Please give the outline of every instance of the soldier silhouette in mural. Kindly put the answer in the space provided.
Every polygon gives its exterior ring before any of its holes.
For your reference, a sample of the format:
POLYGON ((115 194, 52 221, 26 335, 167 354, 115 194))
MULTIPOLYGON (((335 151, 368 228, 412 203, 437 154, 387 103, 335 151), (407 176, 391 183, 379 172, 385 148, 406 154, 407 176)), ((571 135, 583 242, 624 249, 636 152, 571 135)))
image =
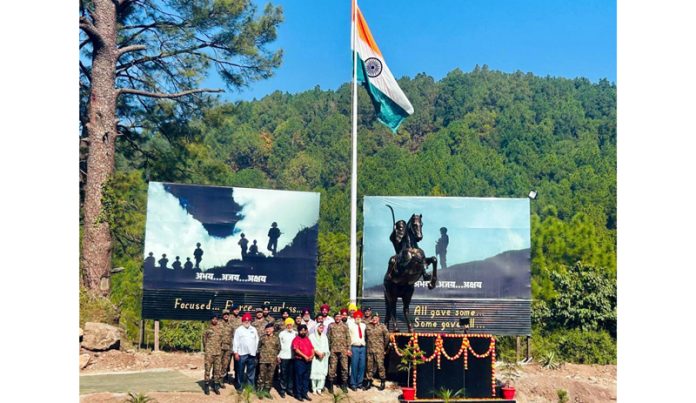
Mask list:
POLYGON ((249 256, 254 256, 252 257, 258 256, 259 252, 258 249, 257 240, 253 240, 253 243, 249 249, 248 257, 249 256))
POLYGON ((154 269, 156 267, 155 264, 156 262, 152 252, 149 252, 148 257, 145 258, 143 267, 146 270, 154 269))
POLYGON ((184 270, 192 270, 193 268, 193 264, 190 260, 190 257, 187 257, 183 267, 184 267, 184 270))
POLYGON ((240 241, 238 243, 241 249, 241 254, 242 260, 245 260, 247 256, 248 241, 247 237, 246 239, 244 232, 243 234, 242 232, 240 241))
POLYGON ((440 230, 441 237, 438 240, 435 247, 436 251, 436 255, 439 256, 439 260, 442 269, 446 269, 447 266, 446 261, 447 248, 449 243, 449 238, 447 234, 447 227, 441 227, 440 230))
POLYGON ((180 270, 182 269, 182 265, 180 261, 180 257, 176 255, 175 260, 172 264, 172 268, 175 270, 180 270))
POLYGON ((277 247, 277 241, 281 234, 281 232, 278 226, 277 222, 273 222, 268 232, 269 241, 267 247, 267 248, 271 253, 274 257, 276 255, 277 247))
POLYGON ((161 259, 158 261, 159 265, 159 268, 164 269, 168 268, 167 267, 167 264, 169 260, 166 258, 166 254, 163 254, 161 259))
POLYGON ((195 266, 196 269, 200 269, 200 262, 202 261, 203 251, 200 247, 202 245, 199 243, 196 244, 197 248, 194 251, 193 256, 194 254, 195 266))

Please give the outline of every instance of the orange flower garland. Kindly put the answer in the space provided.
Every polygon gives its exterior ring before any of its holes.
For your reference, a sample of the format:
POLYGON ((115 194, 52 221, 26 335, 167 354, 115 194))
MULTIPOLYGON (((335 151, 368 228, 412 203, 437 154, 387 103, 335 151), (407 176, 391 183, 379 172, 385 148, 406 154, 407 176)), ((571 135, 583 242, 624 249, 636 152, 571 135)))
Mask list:
MULTIPOLYGON (((450 334, 424 333, 390 333, 390 344, 392 345, 397 356, 402 357, 403 353, 399 349, 396 340, 396 336, 409 336, 409 340, 406 346, 413 345, 417 352, 422 352, 418 343, 418 337, 435 337, 435 347, 432 355, 427 356, 423 353, 424 362, 431 362, 436 358, 437 368, 441 370, 441 355, 450 361, 454 361, 463 356, 464 365, 464 369, 468 370, 468 355, 469 351, 474 357, 481 359, 491 357, 492 379, 491 383, 492 391, 492 397, 496 398, 496 378, 495 374, 496 358, 496 348, 495 337, 491 334, 466 334, 462 335, 450 334), (454 356, 450 356, 444 348, 444 337, 454 338, 461 337, 462 342, 458 351, 454 356), (479 338, 490 338, 490 343, 488 349, 483 353, 480 354, 474 351, 469 340, 470 337, 479 338)), ((413 388, 417 388, 417 366, 413 364, 413 371, 412 378, 413 388)))

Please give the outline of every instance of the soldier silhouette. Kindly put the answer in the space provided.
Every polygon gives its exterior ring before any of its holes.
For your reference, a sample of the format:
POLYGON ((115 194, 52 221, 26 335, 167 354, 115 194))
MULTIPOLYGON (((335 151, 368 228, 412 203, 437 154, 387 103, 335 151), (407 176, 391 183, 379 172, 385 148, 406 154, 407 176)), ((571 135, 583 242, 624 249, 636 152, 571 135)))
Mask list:
POLYGON ((200 267, 200 263, 202 259, 203 251, 200 247, 202 245, 199 243, 196 244, 197 247, 194 251, 193 255, 194 255, 195 264, 195 268, 199 269, 200 267))
POLYGON ((244 233, 241 233, 241 238, 238 244, 241 248, 241 252, 242 260, 244 260, 247 256, 248 239, 246 238, 244 233))
POLYGON ((180 270, 182 269, 182 265, 179 259, 181 258, 178 255, 177 257, 176 255, 175 260, 172 265, 172 268, 175 270, 180 270))
POLYGON ((447 227, 441 227, 440 230, 441 236, 438 240, 435 247, 436 251, 436 255, 438 255, 442 270, 447 268, 446 259, 447 249, 449 241, 449 238, 447 234, 447 227))
POLYGON ((271 253, 274 257, 276 254, 278 237, 279 239, 281 232, 278 227, 277 222, 273 222, 268 232, 269 241, 267 247, 267 248, 271 253))
POLYGON ((163 254, 161 259, 158 261, 159 265, 159 268, 164 269, 168 268, 167 267, 168 259, 166 258, 166 254, 163 254))
POLYGON ((153 252, 149 252, 148 256, 149 257, 145 258, 143 266, 145 270, 153 269, 156 267, 155 264, 155 259, 153 255, 153 252))
POLYGON ((249 256, 257 256, 259 252, 258 249, 257 240, 253 240, 253 244, 252 245, 249 249, 249 256))
POLYGON ((192 270, 193 268, 193 264, 190 260, 190 257, 188 257, 187 256, 186 261, 184 264, 184 269, 187 270, 192 270))

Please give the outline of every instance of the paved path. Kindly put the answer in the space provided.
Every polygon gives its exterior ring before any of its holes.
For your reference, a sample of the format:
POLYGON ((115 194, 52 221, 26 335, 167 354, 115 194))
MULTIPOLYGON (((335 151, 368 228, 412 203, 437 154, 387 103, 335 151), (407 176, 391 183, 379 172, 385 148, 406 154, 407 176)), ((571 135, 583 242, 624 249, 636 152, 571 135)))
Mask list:
POLYGON ((160 371, 144 371, 128 373, 120 373, 85 375, 80 375, 80 394, 85 394, 103 392, 121 393, 134 392, 141 392, 143 393, 155 391, 160 392, 202 392, 200 381, 175 370, 162 370, 160 371))

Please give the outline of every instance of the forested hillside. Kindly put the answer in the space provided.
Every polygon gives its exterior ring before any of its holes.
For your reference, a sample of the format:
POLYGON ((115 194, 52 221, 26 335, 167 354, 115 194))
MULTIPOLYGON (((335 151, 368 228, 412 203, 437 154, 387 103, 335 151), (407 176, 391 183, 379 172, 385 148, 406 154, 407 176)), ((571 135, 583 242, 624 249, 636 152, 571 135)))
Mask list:
MULTIPOLYGON (((424 73, 398 81, 416 109, 395 135, 376 121, 367 93, 359 91, 359 201, 365 195, 525 197, 532 188, 538 191, 538 199, 532 203, 532 247, 534 347, 540 352, 552 350, 561 358, 581 362, 615 362, 616 312, 616 86, 606 81, 542 77, 521 73, 508 74, 490 70, 485 66, 466 73, 456 69, 438 82, 424 73)), ((126 267, 125 272, 114 276, 111 299, 121 310, 120 320, 133 340, 137 337, 147 181, 161 181, 313 191, 321 192, 320 248, 317 293, 334 307, 348 300, 350 141, 350 87, 347 83, 335 91, 316 89, 297 94, 275 93, 254 102, 223 103, 211 100, 201 113, 182 118, 171 100, 137 112, 147 114, 148 126, 129 131, 117 145, 117 171, 105 195, 106 215, 115 236, 114 266, 126 267)), ((199 340, 198 323, 165 322, 162 332, 162 344, 171 348, 197 348, 199 340)))

